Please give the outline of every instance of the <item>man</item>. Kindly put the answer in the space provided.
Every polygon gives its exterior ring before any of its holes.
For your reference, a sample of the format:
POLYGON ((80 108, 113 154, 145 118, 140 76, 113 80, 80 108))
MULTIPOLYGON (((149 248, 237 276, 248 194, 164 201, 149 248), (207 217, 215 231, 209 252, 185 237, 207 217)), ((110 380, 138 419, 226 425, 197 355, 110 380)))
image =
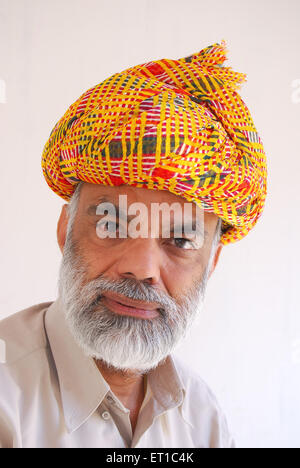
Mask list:
POLYGON ((57 239, 63 256, 59 276, 59 293, 57 301, 36 305, 0 322, 0 337, 6 345, 6 353, 1 366, 0 445, 5 447, 177 447, 226 448, 236 447, 223 412, 207 384, 188 366, 172 354, 202 310, 207 282, 217 264, 223 245, 243 238, 254 226, 262 212, 266 195, 266 165, 263 147, 246 106, 235 90, 245 76, 222 66, 226 50, 224 41, 185 59, 157 61, 137 66, 114 75, 85 93, 70 107, 54 128, 44 149, 42 167, 48 185, 69 204, 64 205, 58 222, 57 239), (161 214, 152 210, 164 206, 161 214))

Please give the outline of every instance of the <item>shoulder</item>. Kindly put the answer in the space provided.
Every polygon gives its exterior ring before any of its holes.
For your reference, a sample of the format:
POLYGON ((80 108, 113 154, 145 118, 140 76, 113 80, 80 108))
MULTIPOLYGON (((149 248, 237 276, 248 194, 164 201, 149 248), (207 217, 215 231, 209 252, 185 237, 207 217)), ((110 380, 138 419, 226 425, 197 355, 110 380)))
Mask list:
POLYGON ((235 442, 229 430, 226 416, 216 396, 210 387, 199 374, 178 356, 174 355, 172 357, 179 376, 185 389, 185 395, 184 402, 182 406, 183 416, 201 436, 201 440, 206 440, 206 445, 212 447, 235 448, 235 442))
POLYGON ((21 414, 23 405, 28 406, 28 393, 32 393, 32 389, 36 390, 40 373, 42 372, 41 359, 41 353, 44 358, 47 341, 44 325, 44 316, 46 311, 53 302, 48 302, 31 306, 12 315, 0 322, 0 375, 1 387, 0 410, 0 448, 5 447, 21 446, 21 414))
POLYGON ((1 363, 8 365, 13 363, 25 357, 35 351, 41 348, 45 348, 47 344, 46 335, 44 329, 44 314, 53 302, 44 302, 22 310, 8 317, 0 322, 1 358, 1 363))
POLYGON ((219 404, 215 395, 209 386, 201 376, 188 364, 181 358, 179 356, 173 355, 172 357, 177 371, 188 394, 199 402, 202 401, 202 403, 209 403, 219 408, 220 408, 219 404))

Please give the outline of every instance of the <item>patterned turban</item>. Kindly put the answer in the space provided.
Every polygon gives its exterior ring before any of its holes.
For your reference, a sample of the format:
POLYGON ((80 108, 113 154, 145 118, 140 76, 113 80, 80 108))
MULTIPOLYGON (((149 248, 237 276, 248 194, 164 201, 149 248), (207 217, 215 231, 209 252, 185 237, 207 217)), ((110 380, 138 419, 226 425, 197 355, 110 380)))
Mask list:
POLYGON ((115 74, 82 94, 69 108, 61 119, 56 123, 44 148, 42 158, 43 174, 50 188, 64 200, 69 201, 79 181, 112 186, 126 185, 156 190, 166 190, 195 203, 207 212, 214 213, 222 219, 223 233, 221 239, 221 244, 228 244, 243 238, 255 225, 262 212, 266 196, 267 169, 264 149, 248 109, 236 90, 247 76, 222 65, 227 55, 226 42, 222 40, 190 56, 176 60, 163 59, 138 65, 115 74))

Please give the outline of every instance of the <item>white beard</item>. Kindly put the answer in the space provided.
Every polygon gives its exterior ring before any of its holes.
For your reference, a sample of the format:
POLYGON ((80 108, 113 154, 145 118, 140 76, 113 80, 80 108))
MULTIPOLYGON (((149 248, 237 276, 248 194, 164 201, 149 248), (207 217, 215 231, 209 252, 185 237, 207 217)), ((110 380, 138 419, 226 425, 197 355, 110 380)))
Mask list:
POLYGON ((115 281, 111 281, 101 276, 91 281, 86 282, 87 270, 75 249, 75 245, 72 240, 72 231, 67 236, 59 274, 59 295, 63 305, 66 321, 73 336, 78 345, 82 348, 85 354, 103 362, 108 366, 120 371, 134 371, 138 373, 146 373, 154 368, 170 354, 182 340, 194 322, 197 315, 202 311, 208 274, 207 268, 200 283, 196 283, 191 290, 187 292, 185 297, 180 304, 164 292, 155 289, 149 285, 133 279, 122 279, 115 281), (131 299, 149 302, 155 302, 161 305, 161 312, 158 318, 151 319, 142 319, 130 316, 118 315, 108 309, 103 303, 100 296, 105 291, 109 291, 124 295, 131 299))

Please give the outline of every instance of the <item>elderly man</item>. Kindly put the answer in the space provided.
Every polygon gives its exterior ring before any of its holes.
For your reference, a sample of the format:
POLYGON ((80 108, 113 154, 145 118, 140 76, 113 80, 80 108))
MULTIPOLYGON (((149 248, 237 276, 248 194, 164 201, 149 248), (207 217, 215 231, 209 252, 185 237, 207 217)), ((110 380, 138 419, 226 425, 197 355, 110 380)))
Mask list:
POLYGON ((224 414, 210 389, 197 373, 172 354, 202 310, 207 282, 217 264, 223 245, 242 239, 254 226, 262 212, 266 195, 266 166, 264 150, 248 109, 235 90, 246 76, 223 66, 226 55, 226 46, 224 40, 183 59, 175 60, 164 59, 136 66, 116 74, 84 93, 67 111, 55 126, 44 149, 42 163, 44 176, 51 189, 69 203, 64 205, 58 222, 57 239, 63 256, 59 276, 59 293, 57 301, 35 305, 0 322, 0 337, 6 347, 0 369, 1 389, 0 414, 0 447, 148 447, 231 448, 236 446, 224 414), (173 209, 151 213, 158 206, 173 209))

